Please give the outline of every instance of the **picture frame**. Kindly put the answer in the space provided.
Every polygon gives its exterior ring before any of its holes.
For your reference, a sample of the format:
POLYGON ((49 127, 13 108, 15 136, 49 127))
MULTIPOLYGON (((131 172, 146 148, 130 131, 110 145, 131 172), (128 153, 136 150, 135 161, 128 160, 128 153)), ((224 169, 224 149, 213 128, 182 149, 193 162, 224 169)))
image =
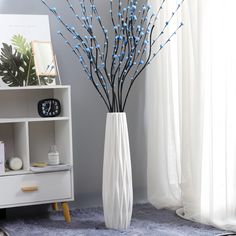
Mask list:
POLYGON ((39 77, 43 76, 44 77, 56 77, 58 74, 57 70, 57 66, 53 50, 52 43, 49 41, 37 41, 35 40, 31 42, 33 53, 35 65, 36 75, 39 77))

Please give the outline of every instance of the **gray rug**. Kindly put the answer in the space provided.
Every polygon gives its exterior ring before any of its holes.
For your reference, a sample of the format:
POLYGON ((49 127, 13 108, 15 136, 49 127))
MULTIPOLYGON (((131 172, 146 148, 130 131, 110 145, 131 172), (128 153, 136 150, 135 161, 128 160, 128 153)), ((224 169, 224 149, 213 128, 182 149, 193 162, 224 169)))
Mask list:
POLYGON ((95 208, 76 210, 72 210, 72 223, 70 224, 65 223, 62 212, 50 212, 49 216, 43 217, 10 219, 1 221, 0 226, 7 230, 10 236, 111 236, 124 236, 128 235, 133 236, 189 236, 214 236, 225 233, 212 227, 199 224, 184 220, 176 216, 174 211, 164 210, 157 210, 149 204, 139 205, 134 207, 132 222, 131 227, 125 231, 121 231, 109 230, 105 228, 102 210, 101 208, 95 208))

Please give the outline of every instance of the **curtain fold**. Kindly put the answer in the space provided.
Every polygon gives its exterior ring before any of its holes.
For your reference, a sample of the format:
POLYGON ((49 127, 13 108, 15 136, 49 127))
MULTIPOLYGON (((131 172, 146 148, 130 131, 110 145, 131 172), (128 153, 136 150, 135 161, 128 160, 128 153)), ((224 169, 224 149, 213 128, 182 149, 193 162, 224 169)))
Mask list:
MULTIPOLYGON (((183 5, 181 14, 175 18, 169 32, 176 26, 181 17, 185 23, 182 32, 162 51, 157 60, 147 70, 146 91, 146 112, 148 148, 148 199, 157 208, 182 208, 177 212, 185 218, 216 226, 228 230, 236 230, 236 42, 236 29, 233 22, 236 22, 236 15, 234 11, 236 4, 235 0, 186 0, 183 5)), ((164 24, 166 18, 172 11, 178 1, 168 1, 159 19, 159 24, 164 24)), ((160 5, 161 0, 150 0, 151 4, 157 7, 160 5)))

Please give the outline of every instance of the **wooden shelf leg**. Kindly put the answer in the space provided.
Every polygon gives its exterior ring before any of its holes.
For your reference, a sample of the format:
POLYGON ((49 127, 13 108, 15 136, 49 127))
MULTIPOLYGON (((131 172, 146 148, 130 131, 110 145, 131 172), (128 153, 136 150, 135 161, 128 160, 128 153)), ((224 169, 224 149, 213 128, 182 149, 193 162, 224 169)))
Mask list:
POLYGON ((52 209, 56 211, 58 211, 59 210, 58 203, 52 203, 52 209))
POLYGON ((71 218, 70 213, 69 206, 67 202, 62 202, 62 204, 61 202, 62 206, 64 217, 67 223, 70 223, 71 222, 71 218))

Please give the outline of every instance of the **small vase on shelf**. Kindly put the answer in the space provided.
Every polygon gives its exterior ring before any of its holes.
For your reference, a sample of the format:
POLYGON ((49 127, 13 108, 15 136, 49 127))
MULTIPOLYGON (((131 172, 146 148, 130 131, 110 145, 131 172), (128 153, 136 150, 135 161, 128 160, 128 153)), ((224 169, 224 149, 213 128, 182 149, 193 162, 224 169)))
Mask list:
POLYGON ((50 150, 48 154, 48 164, 51 165, 59 165, 60 163, 59 153, 57 149, 57 146, 55 145, 51 145, 50 150))

